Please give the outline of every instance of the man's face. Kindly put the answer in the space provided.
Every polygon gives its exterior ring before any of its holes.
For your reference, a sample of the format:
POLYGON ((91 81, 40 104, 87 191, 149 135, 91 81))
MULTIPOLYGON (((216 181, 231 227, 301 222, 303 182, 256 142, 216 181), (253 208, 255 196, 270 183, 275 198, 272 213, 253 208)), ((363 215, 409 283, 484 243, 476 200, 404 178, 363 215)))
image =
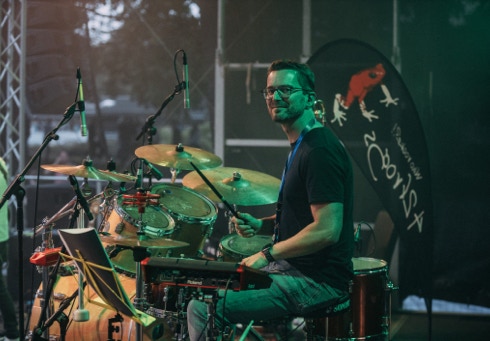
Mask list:
POLYGON ((296 89, 302 89, 297 78, 297 71, 293 70, 281 70, 277 71, 272 71, 267 78, 267 88, 289 87, 295 89, 288 97, 280 94, 280 91, 275 91, 273 95, 265 100, 272 120, 279 123, 292 123, 302 115, 308 104, 308 94, 306 94, 302 91, 296 91, 296 89))

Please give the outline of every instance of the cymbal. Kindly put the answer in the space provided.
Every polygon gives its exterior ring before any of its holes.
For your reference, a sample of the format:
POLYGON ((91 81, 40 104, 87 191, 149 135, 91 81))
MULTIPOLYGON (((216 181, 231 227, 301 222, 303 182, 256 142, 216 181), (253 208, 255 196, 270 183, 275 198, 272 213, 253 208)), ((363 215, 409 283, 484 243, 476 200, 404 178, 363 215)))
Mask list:
POLYGON ((222 164, 222 160, 217 156, 201 149, 190 147, 185 147, 181 144, 175 145, 167 145, 160 144, 156 145, 149 145, 140 147, 135 150, 135 155, 139 157, 147 160, 151 163, 180 170, 191 170, 195 169, 191 166, 190 162, 194 163, 199 169, 207 169, 217 167, 222 164))
MULTIPOLYGON (((203 174, 223 197, 228 203, 245 206, 263 205, 277 202, 277 200, 280 184, 280 180, 272 176, 259 172, 245 169, 226 167, 221 167, 202 171, 203 174)), ((183 185, 196 191, 206 196, 212 201, 219 202, 220 200, 208 185, 204 181, 196 171, 189 173, 183 177, 183 185)))
POLYGON ((86 178, 102 180, 119 182, 132 181, 136 180, 136 177, 129 175, 118 173, 112 171, 100 170, 97 169, 92 166, 92 161, 85 160, 83 165, 71 166, 73 165, 63 165, 49 164, 41 165, 42 168, 53 172, 81 177, 86 178))
POLYGON ((132 247, 155 248, 175 248, 187 246, 190 244, 188 243, 165 238, 150 238, 146 236, 138 236, 124 237, 119 235, 115 236, 111 235, 100 235, 101 241, 109 244, 113 244, 123 246, 132 247))

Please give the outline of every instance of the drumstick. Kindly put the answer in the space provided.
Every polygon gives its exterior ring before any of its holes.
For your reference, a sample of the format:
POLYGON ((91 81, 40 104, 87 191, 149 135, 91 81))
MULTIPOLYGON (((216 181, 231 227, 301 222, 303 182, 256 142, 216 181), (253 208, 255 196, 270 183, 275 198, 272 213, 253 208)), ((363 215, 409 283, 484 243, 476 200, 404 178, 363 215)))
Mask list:
POLYGON ((189 161, 191 165, 196 171, 203 180, 211 189, 223 203, 237 219, 240 219, 245 221, 244 219, 238 216, 238 214, 232 206, 226 200, 206 177, 198 168, 198 167, 194 165, 192 161, 189 161))

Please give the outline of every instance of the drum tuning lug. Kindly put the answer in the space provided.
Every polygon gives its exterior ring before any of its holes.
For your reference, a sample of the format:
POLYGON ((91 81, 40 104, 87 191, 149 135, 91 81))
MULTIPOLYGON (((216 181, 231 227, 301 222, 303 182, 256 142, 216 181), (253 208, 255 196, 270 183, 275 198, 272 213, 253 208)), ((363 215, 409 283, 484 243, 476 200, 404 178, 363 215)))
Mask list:
POLYGON ((387 286, 387 290, 390 291, 399 290, 399 287, 394 285, 393 282, 389 281, 386 286, 387 286))
POLYGON ((125 225, 125 224, 121 222, 120 224, 119 222, 116 226, 115 231, 116 233, 121 234, 123 232, 125 225))

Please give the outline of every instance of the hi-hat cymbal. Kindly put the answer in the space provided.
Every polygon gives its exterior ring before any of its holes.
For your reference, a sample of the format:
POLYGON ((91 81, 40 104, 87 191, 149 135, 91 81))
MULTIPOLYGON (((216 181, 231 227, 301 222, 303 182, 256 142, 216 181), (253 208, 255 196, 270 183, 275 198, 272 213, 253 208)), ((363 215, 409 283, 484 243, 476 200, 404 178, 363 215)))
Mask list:
POLYGON ((200 169, 207 169, 217 167, 222 164, 222 160, 217 156, 201 149, 190 147, 185 147, 181 144, 175 145, 165 145, 160 144, 156 145, 149 145, 140 147, 135 150, 135 155, 141 158, 143 158, 154 164, 180 170, 192 170, 194 169, 190 163, 191 162, 195 164, 200 169))
POLYGON ((85 160, 83 165, 71 166, 73 165, 61 165, 49 164, 41 165, 42 168, 53 172, 79 177, 102 180, 111 181, 121 182, 130 181, 134 181, 136 177, 129 175, 118 173, 112 171, 100 170, 97 169, 92 166, 92 161, 85 160))
MULTIPOLYGON (((202 173, 223 197, 228 203, 246 206, 263 205, 275 203, 277 200, 280 184, 280 180, 272 176, 259 172, 251 170, 227 167, 221 167, 208 170, 203 170, 202 173)), ((210 198, 212 201, 219 202, 220 200, 213 191, 204 181, 195 170, 183 177, 183 185, 196 191, 210 198)))
POLYGON ((129 247, 157 248, 173 248, 184 247, 189 245, 189 243, 174 240, 165 238, 151 238, 144 236, 138 236, 124 237, 120 235, 114 236, 116 235, 100 235, 101 241, 106 243, 129 247))

